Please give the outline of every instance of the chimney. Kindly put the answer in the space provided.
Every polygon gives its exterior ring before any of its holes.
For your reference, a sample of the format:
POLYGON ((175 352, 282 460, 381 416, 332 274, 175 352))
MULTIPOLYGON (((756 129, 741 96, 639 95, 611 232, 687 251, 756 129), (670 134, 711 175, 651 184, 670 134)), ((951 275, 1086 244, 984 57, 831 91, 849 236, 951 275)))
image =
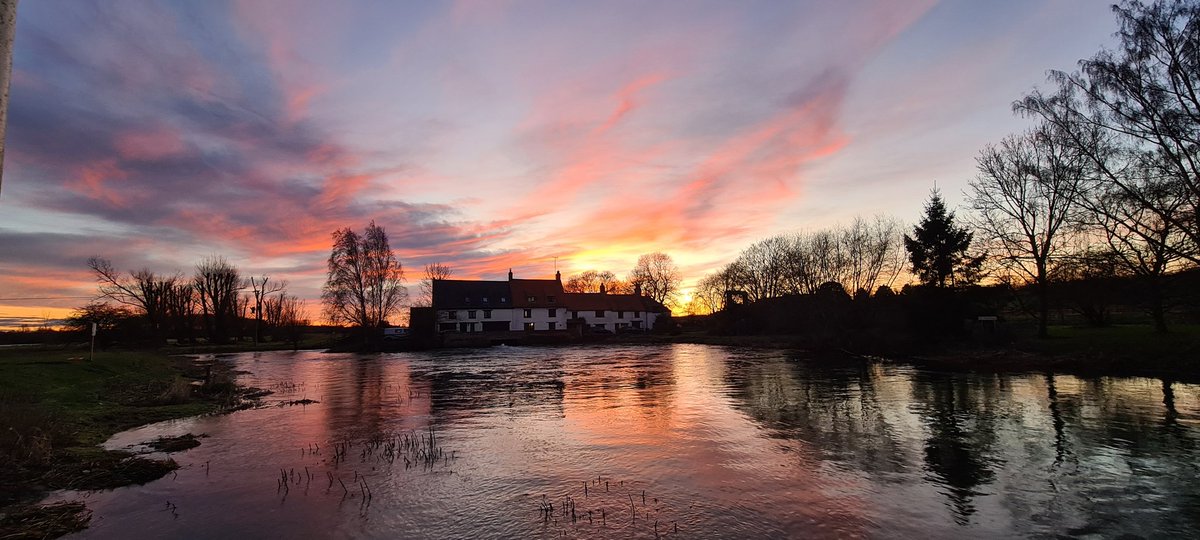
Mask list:
POLYGON ((636 296, 640 296, 642 295, 641 286, 640 282, 634 284, 634 295, 636 296))
POLYGON ((556 272, 555 277, 556 281, 561 282, 561 274, 560 272, 556 270, 556 272))
POLYGON ((601 294, 606 294, 606 289, 605 284, 601 283, 600 285, 599 292, 601 294))
POLYGON ((513 272, 511 268, 510 267, 508 274, 508 280, 513 280, 513 272))

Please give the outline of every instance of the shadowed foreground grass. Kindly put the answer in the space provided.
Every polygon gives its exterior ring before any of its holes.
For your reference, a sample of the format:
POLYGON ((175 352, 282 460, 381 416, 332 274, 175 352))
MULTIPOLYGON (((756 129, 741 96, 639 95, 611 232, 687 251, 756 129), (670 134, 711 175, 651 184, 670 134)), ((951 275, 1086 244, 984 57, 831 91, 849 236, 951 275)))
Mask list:
POLYGON ((177 467, 172 460, 153 460, 118 451, 105 450, 97 446, 116 432, 149 423, 217 411, 235 404, 238 400, 237 387, 220 376, 194 389, 188 376, 202 377, 204 373, 189 373, 189 359, 150 352, 99 352, 89 361, 87 352, 74 349, 40 350, 0 350, 0 538, 12 538, 58 536, 87 525, 87 510, 81 505, 57 505, 41 509, 27 505, 50 489, 103 489, 152 481, 177 467), (74 508, 79 515, 73 518, 63 515, 74 508))

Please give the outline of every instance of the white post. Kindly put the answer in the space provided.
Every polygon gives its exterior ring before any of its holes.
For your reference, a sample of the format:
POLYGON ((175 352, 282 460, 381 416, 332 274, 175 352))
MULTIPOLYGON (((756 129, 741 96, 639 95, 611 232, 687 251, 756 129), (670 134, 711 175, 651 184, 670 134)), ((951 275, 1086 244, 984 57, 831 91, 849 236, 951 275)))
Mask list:
POLYGON ((0 187, 2 187, 6 124, 12 63, 12 50, 15 32, 17 0, 0 0, 0 187))
POLYGON ((96 322, 93 322, 91 329, 91 346, 89 358, 89 362, 94 360, 94 352, 95 338, 97 334, 98 326, 96 322))

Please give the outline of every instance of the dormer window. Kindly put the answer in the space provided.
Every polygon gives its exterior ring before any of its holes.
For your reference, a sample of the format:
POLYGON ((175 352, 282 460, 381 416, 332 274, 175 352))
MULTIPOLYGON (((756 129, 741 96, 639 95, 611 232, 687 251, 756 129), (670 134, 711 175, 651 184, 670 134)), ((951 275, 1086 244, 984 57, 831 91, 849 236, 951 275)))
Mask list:
POLYGON ((489 298, 487 297, 483 297, 482 300, 483 303, 489 303, 489 298))
POLYGON ((536 302, 536 296, 530 295, 531 296, 527 296, 527 302, 532 303, 536 302))
POLYGON ((465 297, 464 302, 468 304, 471 302, 471 301, 470 297, 465 297))
POLYGON ((547 296, 547 302, 550 303, 554 303, 556 302, 556 298, 554 295, 551 295, 547 296))

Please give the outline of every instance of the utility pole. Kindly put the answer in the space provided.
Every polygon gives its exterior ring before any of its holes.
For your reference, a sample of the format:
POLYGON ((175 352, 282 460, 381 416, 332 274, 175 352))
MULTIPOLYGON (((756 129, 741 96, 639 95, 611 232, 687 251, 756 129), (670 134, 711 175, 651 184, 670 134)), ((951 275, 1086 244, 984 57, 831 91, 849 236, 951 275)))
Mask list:
POLYGON ((12 50, 15 32, 16 12, 18 0, 0 0, 0 188, 2 188, 5 140, 9 92, 10 87, 12 64, 12 50))

